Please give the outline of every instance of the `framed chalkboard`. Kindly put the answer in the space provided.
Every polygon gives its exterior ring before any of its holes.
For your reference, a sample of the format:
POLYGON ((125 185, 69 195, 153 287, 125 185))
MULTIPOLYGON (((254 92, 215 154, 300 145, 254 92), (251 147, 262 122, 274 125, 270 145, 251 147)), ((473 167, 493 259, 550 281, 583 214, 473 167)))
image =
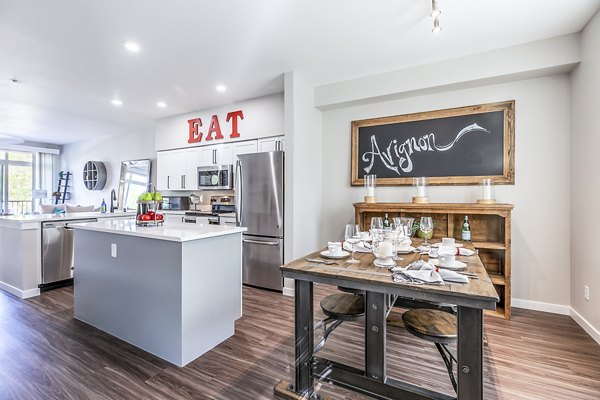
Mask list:
POLYGON ((495 103, 356 121, 352 121, 352 155, 351 184, 355 186, 363 185, 363 175, 376 174, 378 185, 410 185, 414 177, 429 177, 429 185, 478 184, 481 178, 490 177, 497 184, 514 184, 514 120, 515 100, 495 103))

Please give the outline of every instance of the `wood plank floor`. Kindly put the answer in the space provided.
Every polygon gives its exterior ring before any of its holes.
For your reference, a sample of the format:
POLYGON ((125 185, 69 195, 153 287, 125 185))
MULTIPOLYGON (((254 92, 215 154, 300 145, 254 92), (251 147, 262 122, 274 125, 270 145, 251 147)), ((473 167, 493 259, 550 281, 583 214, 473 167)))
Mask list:
MULTIPOLYGON (((74 319, 72 287, 46 292, 40 297, 23 301, 0 291, 0 399, 273 399, 273 387, 281 378, 293 382, 293 300, 280 294, 244 287, 244 316, 236 324, 236 335, 184 368, 178 368, 74 319)), ((485 320, 489 345, 485 350, 485 399, 527 400, 600 399, 600 348, 570 317, 514 309, 511 322, 488 316, 485 320)), ((402 328, 390 327, 388 333, 388 369, 391 376, 451 394, 452 390, 442 362, 434 346, 407 333, 402 328)), ((320 355, 362 368, 362 323, 345 323, 332 334, 320 355)), ((320 383, 318 392, 340 399, 363 399, 367 398, 344 389, 320 383)), ((316 286, 315 301, 334 290, 325 286, 316 286)))

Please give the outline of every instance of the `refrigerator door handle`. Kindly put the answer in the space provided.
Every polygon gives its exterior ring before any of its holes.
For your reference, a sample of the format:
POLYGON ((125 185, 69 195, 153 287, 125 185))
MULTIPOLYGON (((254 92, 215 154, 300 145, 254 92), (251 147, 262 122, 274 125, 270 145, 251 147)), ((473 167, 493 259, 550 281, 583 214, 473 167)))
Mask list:
POLYGON ((242 198, 242 188, 241 173, 242 175, 241 161, 237 159, 236 164, 236 173, 235 171, 236 179, 235 188, 236 188, 235 192, 236 198, 235 200, 237 208, 236 215, 236 226, 240 226, 241 222, 242 204, 243 199, 242 198))
POLYGON ((248 239, 243 239, 242 241, 245 243, 255 244, 272 246, 276 246, 280 245, 280 242, 274 242, 260 241, 248 239))

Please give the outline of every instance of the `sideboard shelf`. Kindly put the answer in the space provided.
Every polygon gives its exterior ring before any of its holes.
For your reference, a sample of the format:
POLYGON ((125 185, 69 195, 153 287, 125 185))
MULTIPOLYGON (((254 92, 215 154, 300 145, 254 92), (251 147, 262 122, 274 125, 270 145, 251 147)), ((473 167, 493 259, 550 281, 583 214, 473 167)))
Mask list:
POLYGON ((430 203, 426 204, 406 203, 355 203, 355 222, 361 226, 361 230, 369 230, 371 217, 387 214, 390 219, 394 217, 408 217, 418 219, 422 216, 431 216, 434 221, 433 238, 452 237, 460 241, 462 224, 464 216, 468 214, 471 227, 472 241, 473 246, 477 249, 482 262, 488 272, 490 279, 495 286, 500 298, 496 311, 490 314, 504 317, 510 319, 511 309, 511 212, 514 206, 510 204, 496 204, 488 205, 473 203, 430 203))

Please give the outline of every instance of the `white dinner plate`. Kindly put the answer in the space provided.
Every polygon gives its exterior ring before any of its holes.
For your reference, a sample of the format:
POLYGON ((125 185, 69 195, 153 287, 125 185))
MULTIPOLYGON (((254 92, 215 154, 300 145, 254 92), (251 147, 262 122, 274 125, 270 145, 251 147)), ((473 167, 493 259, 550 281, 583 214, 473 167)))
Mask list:
POLYGON ((467 264, 457 260, 452 266, 440 265, 440 261, 437 259, 430 259, 429 262, 435 266, 446 269, 451 270, 458 270, 465 269, 467 265, 467 264))
POLYGON ((321 256, 326 258, 337 259, 341 259, 349 256, 351 254, 343 249, 342 252, 338 254, 329 254, 331 253, 327 250, 320 252, 320 254, 321 256))
MULTIPOLYGON (((445 247, 454 247, 458 248, 463 247, 463 244, 461 243, 454 243, 453 245, 447 246, 445 247)), ((444 245, 441 243, 435 243, 430 246, 435 247, 440 247, 444 245)))
POLYGON ((394 260, 391 258, 387 258, 385 259, 375 259, 374 261, 374 265, 380 267, 392 267, 396 265, 394 260))
POLYGON ((412 246, 410 246, 400 249, 398 249, 397 252, 399 254, 409 254, 414 252, 415 250, 416 249, 412 246))

